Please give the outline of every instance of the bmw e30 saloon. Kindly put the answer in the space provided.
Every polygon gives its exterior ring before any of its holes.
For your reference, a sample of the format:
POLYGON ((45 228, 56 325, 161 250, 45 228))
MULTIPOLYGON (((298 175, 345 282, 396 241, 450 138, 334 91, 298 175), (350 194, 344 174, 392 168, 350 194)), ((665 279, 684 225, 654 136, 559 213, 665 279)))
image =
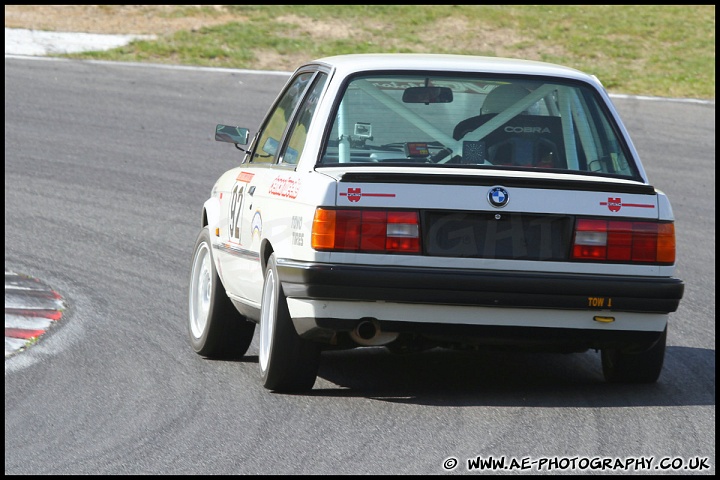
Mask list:
POLYGON ((563 66, 531 61, 467 56, 410 54, 366 54, 329 57, 307 63, 294 72, 251 139, 248 128, 217 124, 215 138, 244 152, 238 166, 220 175, 202 209, 200 229, 192 257, 189 290, 189 336, 194 352, 206 357, 245 356, 259 323, 259 362, 263 387, 283 393, 313 389, 322 350, 382 346, 396 353, 434 348, 503 347, 561 352, 600 351, 603 375, 608 382, 655 383, 663 367, 669 313, 677 311, 685 284, 675 276, 676 248, 673 213, 667 196, 650 183, 625 127, 604 88, 595 77, 563 66))

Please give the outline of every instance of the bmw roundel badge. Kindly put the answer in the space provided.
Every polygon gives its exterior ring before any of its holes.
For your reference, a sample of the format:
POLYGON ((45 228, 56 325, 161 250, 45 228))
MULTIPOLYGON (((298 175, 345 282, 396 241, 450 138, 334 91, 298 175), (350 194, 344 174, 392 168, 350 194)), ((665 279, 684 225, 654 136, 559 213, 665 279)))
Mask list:
POLYGON ((494 207, 499 208, 503 207, 508 204, 509 199, 509 195, 507 191, 502 187, 496 186, 489 190, 487 197, 490 204, 494 207))

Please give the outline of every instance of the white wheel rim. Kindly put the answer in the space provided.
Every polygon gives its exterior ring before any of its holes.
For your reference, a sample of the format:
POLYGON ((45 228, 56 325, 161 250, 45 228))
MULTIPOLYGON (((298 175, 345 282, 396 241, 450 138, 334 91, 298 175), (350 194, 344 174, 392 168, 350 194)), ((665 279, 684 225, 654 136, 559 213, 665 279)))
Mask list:
POLYGON ((272 341, 276 314, 275 295, 275 283, 273 270, 269 269, 265 280, 262 297, 260 330, 259 361, 261 371, 265 372, 269 362, 269 357, 272 345, 272 341))
POLYGON ((192 267, 189 300, 189 314, 190 328, 193 336, 197 339, 201 338, 207 326, 213 283, 211 259, 209 249, 207 243, 202 243, 196 251, 192 267))

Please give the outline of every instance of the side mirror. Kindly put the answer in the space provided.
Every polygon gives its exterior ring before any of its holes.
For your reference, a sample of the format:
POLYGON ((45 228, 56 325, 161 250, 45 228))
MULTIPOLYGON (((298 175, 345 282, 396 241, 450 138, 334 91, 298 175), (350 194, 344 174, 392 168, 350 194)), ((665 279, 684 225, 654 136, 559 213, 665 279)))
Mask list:
POLYGON ((429 86, 425 87, 410 87, 404 90, 402 100, 405 103, 422 103, 426 104, 437 103, 449 103, 453 101, 453 95, 452 90, 448 87, 436 87, 429 86))
POLYGON ((217 141, 232 143, 239 145, 247 145, 249 137, 249 130, 246 128, 242 128, 238 127, 219 124, 216 126, 215 139, 217 141))

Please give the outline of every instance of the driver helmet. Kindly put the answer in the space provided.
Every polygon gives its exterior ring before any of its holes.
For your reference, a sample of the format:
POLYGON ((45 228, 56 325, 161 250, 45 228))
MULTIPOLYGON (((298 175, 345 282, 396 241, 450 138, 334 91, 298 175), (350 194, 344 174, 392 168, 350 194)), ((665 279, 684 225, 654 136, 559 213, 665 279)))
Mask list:
POLYGON ((497 87, 488 94, 481 108, 481 114, 496 114, 505 110, 529 94, 530 90, 525 87, 515 84, 505 84, 497 87))

